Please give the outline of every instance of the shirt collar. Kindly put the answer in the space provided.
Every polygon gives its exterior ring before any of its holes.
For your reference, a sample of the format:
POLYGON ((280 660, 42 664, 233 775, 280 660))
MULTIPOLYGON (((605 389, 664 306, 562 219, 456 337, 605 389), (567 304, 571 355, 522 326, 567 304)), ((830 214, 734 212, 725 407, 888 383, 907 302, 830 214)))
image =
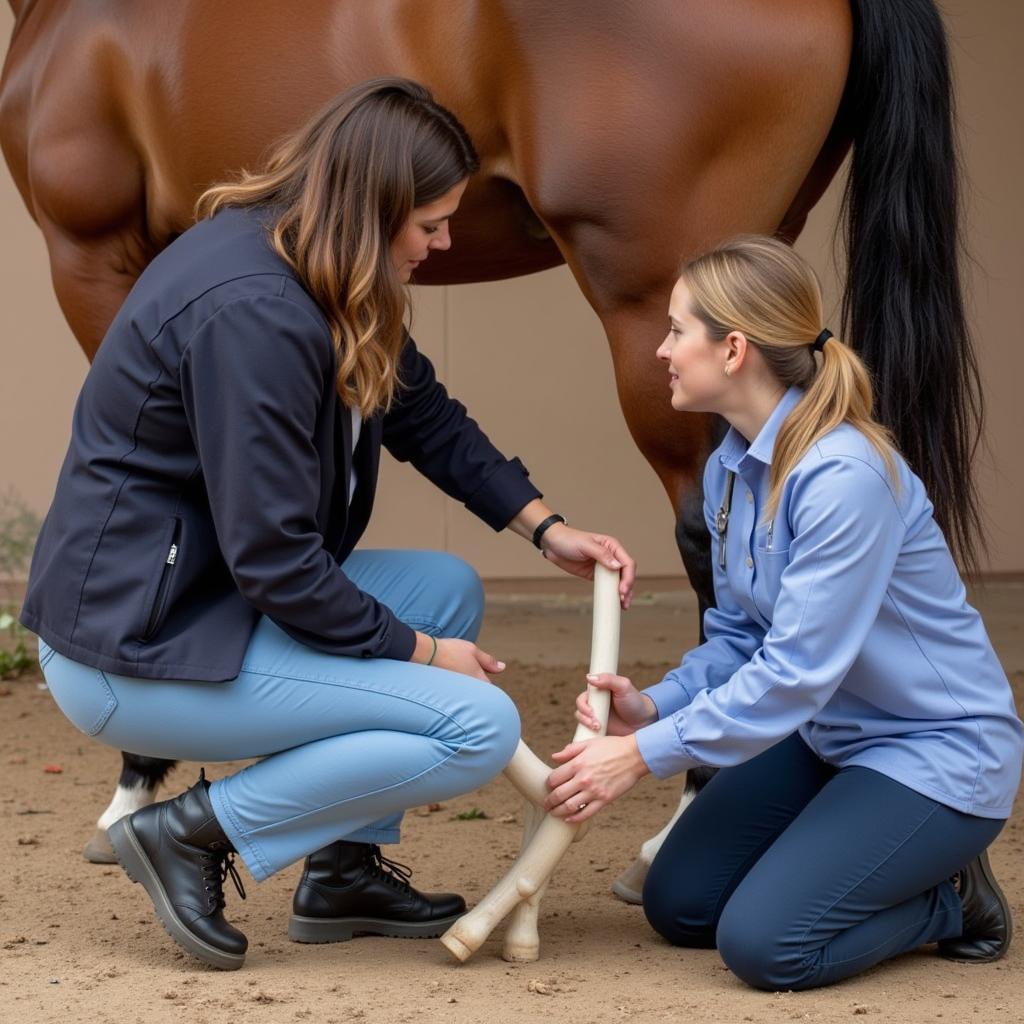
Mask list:
POLYGON ((749 444, 740 432, 733 427, 729 429, 719 449, 719 459, 726 468, 734 472, 742 470, 752 459, 770 466, 774 447, 779 431, 789 413, 803 397, 805 391, 795 386, 786 391, 753 441, 749 444))

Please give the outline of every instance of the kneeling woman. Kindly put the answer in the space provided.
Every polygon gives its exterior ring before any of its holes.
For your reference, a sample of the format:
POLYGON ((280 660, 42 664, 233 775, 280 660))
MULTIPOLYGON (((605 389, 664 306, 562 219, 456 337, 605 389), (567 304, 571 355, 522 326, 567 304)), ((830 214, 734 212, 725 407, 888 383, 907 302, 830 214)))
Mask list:
MULTIPOLYGON (((984 853, 1009 816, 1021 771, 1022 731, 1008 684, 978 615, 972 608, 922 485, 873 418, 870 379, 855 353, 821 327, 821 294, 813 272, 787 246, 767 238, 743 238, 704 255, 686 267, 671 299, 669 333, 656 354, 667 364, 673 408, 719 413, 732 427, 704 470, 705 515, 711 535, 717 607, 705 613, 705 641, 660 682, 641 693, 622 677, 601 676, 590 681, 613 692, 612 736, 565 748, 550 781, 549 808, 575 822, 587 819, 649 772, 664 777, 701 765, 722 768, 678 821, 651 866, 642 898, 649 921, 672 944, 718 949, 728 967, 754 987, 798 990, 832 983, 922 944, 938 942, 943 957, 978 962, 1002 957, 1010 941, 1010 914, 984 853)), ((577 701, 577 718, 595 725, 585 693, 577 701)))
POLYGON ((513 703, 487 677, 504 666, 474 645, 483 610, 480 582, 468 565, 438 552, 353 550, 370 517, 382 444, 498 531, 509 526, 569 573, 592 576, 595 559, 622 571, 621 598, 627 604, 635 568, 614 539, 570 529, 542 503, 521 462, 504 458, 442 386, 403 328, 406 283, 419 262, 450 245, 449 225, 477 159, 463 127, 414 82, 382 78, 344 93, 278 151, 266 172, 211 189, 199 201, 200 220, 146 267, 104 339, 76 407, 70 448, 36 549, 22 621, 40 636, 40 661, 54 698, 76 727, 117 748, 162 758, 212 761, 264 757, 258 764, 117 821, 109 833, 121 863, 147 890, 172 938, 200 959, 228 970, 242 965, 247 939, 224 919, 222 887, 235 850, 257 880, 307 857, 288 932, 299 941, 333 941, 364 933, 405 936, 439 935, 466 907, 457 894, 419 894, 376 844, 396 842, 402 809, 477 788, 501 770, 515 749, 520 725, 513 703))

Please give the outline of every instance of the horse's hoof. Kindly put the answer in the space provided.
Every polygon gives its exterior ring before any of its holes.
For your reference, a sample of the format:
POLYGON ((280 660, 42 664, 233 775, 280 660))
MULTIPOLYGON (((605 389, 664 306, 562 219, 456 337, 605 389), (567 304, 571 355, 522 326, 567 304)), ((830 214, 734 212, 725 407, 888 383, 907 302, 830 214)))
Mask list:
POLYGON ((103 864, 117 864, 117 859, 105 829, 97 828, 84 849, 83 853, 84 859, 92 863, 103 864))
POLYGON ((612 883, 612 892, 625 902, 636 905, 642 904, 642 892, 645 879, 650 866, 643 859, 638 859, 612 883))

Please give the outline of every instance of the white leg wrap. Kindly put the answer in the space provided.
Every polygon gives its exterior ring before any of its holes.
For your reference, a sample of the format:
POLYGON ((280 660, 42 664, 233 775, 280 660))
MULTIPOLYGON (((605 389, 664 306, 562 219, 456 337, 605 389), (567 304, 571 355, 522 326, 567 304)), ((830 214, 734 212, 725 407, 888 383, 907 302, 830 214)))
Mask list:
POLYGON ((100 817, 97 823, 97 827, 105 830, 122 817, 151 804, 155 801, 157 787, 148 788, 142 785, 130 789, 119 785, 110 804, 100 817))
MULTIPOLYGON (((508 873, 476 907, 457 921, 441 938, 441 942, 460 961, 467 961, 508 913, 514 914, 507 933, 503 955, 508 961, 530 962, 539 958, 539 938, 537 927, 540 900, 552 873, 577 834, 585 826, 569 824, 544 812, 542 806, 546 793, 546 779, 551 769, 522 742, 505 771, 511 782, 536 809, 536 814, 528 814, 524 826, 524 840, 519 856, 508 873)), ((618 664, 620 612, 618 594, 619 574, 597 565, 595 569, 593 630, 590 669, 591 673, 616 673, 618 664)), ((574 742, 605 734, 610 704, 610 692, 589 687, 588 692, 590 703, 601 725, 598 734, 580 724, 573 738, 574 742)))

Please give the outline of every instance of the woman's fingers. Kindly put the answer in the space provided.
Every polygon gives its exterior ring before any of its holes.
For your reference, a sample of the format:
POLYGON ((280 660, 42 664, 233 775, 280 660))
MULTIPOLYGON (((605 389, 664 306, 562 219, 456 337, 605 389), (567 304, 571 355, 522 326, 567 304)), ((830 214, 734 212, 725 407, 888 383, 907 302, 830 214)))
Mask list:
MULTIPOLYGON (((551 757, 558 762, 569 762, 586 748, 586 741, 568 743, 562 750, 554 753, 551 757)), ((573 774, 574 770, 570 763, 566 763, 555 769, 549 777, 548 785, 551 789, 564 781, 573 774)))
POLYGON ((569 824, 579 824, 592 817, 602 809, 605 805, 603 801, 597 799, 585 802, 585 807, 581 810, 573 810, 564 820, 569 824))
POLYGON ((453 638, 443 638, 438 640, 437 649, 432 664, 436 667, 451 670, 490 683, 489 674, 496 674, 505 670, 505 663, 495 658, 469 641, 453 638))
POLYGON ((623 546, 616 538, 605 535, 599 535, 596 539, 606 554, 598 560, 610 569, 620 571, 619 592, 620 600, 624 609, 628 609, 631 603, 636 574, 636 563, 623 546))
POLYGON ((575 778, 571 778, 565 783, 553 790, 545 800, 544 805, 546 810, 563 816, 574 811, 578 803, 586 801, 575 778), (561 807, 568 802, 571 806, 561 807))
POLYGON ((483 670, 488 673, 495 674, 502 672, 506 666, 504 662, 498 660, 488 653, 476 647, 475 651, 478 663, 483 670))
POLYGON ((614 538, 609 538, 614 546, 612 550, 617 561, 621 562, 622 568, 620 574, 619 591, 620 599, 624 609, 628 609, 632 601, 636 575, 636 562, 614 538))
POLYGON ((585 692, 577 697, 574 717, 579 723, 596 732, 600 732, 600 724, 589 702, 587 693, 585 692))
POLYGON ((593 579, 593 565, 599 563, 620 574, 619 589, 620 602, 623 608, 628 608, 631 601, 636 572, 635 561, 617 539, 607 535, 567 528, 551 533, 543 552, 544 557, 570 574, 588 579, 593 579))
POLYGON ((615 695, 619 695, 630 690, 633 684, 629 678, 609 673, 600 673, 596 674, 588 674, 586 678, 588 683, 596 688, 610 691, 615 695))
POLYGON ((586 539, 585 548, 587 554, 596 561, 613 571, 621 571, 624 567, 624 563, 619 557, 616 549, 620 546, 613 539, 602 535, 586 539))
POLYGON ((578 723, 595 732, 600 732, 600 724, 591 716, 585 715, 577 711, 573 713, 575 719, 578 723))

